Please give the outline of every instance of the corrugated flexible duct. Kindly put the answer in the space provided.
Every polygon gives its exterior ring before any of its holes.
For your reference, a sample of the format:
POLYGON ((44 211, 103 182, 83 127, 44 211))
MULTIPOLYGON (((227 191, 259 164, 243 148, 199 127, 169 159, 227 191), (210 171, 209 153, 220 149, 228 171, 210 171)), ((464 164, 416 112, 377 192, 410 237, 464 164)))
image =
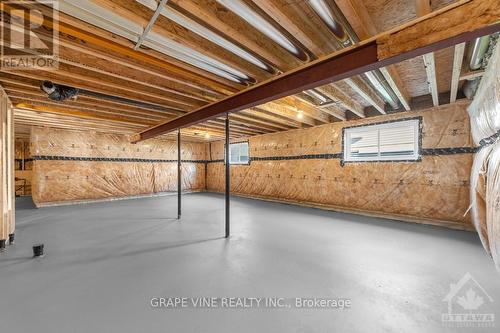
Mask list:
POLYGON ((41 85, 41 90, 45 92, 51 100, 59 101, 63 101, 77 96, 79 92, 79 89, 72 87, 61 85, 55 84, 50 81, 44 81, 41 85))

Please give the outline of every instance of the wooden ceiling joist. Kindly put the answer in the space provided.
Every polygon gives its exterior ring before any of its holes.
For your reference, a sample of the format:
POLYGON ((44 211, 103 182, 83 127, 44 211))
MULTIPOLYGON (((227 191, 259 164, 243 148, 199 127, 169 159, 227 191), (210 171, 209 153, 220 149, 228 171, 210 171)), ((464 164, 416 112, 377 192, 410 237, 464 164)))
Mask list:
POLYGON ((266 111, 272 114, 276 114, 282 117, 286 118, 291 121, 295 121, 302 124, 304 126, 315 126, 318 124, 316 120, 303 112, 300 115, 300 110, 296 108, 276 102, 271 102, 269 103, 265 103, 258 106, 259 109, 266 111))
POLYGON ((289 128, 300 128, 302 124, 298 122, 297 119, 292 120, 280 114, 271 112, 260 108, 251 108, 240 112, 239 114, 245 114, 250 116, 264 119, 271 122, 280 124, 289 128))
MULTIPOLYGON (((433 52, 423 55, 423 59, 427 78, 427 81, 432 98, 434 107, 439 105, 439 95, 438 91, 436 75, 435 56, 433 52)), ((418 17, 424 16, 432 12, 430 0, 415 0, 416 12, 418 17)))
POLYGON ((251 50, 257 54, 261 59, 265 59, 278 70, 284 72, 292 69, 302 64, 302 62, 290 53, 278 45, 253 26, 241 19, 234 13, 228 10, 216 1, 201 1, 169 0, 169 6, 185 15, 194 19, 198 22, 214 31, 219 33, 224 36, 237 45, 246 49, 251 50))
MULTIPOLYGON (((147 105, 143 103, 134 103, 131 101, 125 101, 118 99, 104 99, 101 97, 97 97, 84 93, 80 93, 78 97, 79 103, 91 104, 94 105, 97 112, 102 107, 119 111, 128 111, 147 116, 151 115, 162 116, 170 116, 179 114, 179 111, 174 112, 168 109, 161 109, 147 105)), ((33 94, 46 97, 45 93, 41 92, 39 80, 32 80, 25 78, 12 76, 8 76, 4 73, 0 73, 0 80, 5 87, 11 91, 23 93, 33 94)), ((71 100, 66 102, 67 103, 73 102, 71 100)))
POLYGON ((212 100, 225 95, 215 90, 186 80, 180 79, 160 68, 144 62, 135 61, 112 54, 107 53, 102 50, 86 46, 84 47, 80 45, 75 41, 60 40, 62 51, 68 50, 72 50, 80 54, 79 61, 83 55, 87 56, 89 60, 86 64, 90 63, 99 68, 104 68, 124 76, 130 77, 136 80, 140 78, 144 79, 152 84, 159 85, 166 89, 181 96, 212 100), (109 64, 113 65, 110 69, 109 64))
POLYGON ((345 121, 346 117, 345 112, 338 107, 337 102, 330 102, 319 104, 308 95, 306 94, 302 94, 298 95, 295 95, 295 97, 314 108, 320 109, 320 110, 338 120, 345 121))
MULTIPOLYGON (((97 112, 104 111, 106 112, 122 114, 123 112, 133 114, 145 118, 172 118, 171 114, 146 108, 133 107, 127 104, 122 104, 104 100, 84 95, 79 95, 76 100, 65 101, 59 103, 63 106, 83 106, 88 107, 97 112)), ((40 99, 44 102, 50 101, 45 94, 38 89, 29 88, 16 86, 16 85, 4 85, 6 91, 13 96, 17 94, 25 94, 21 97, 29 100, 30 96, 40 99)))
POLYGON ((456 45, 454 51, 454 56, 452 73, 452 77, 450 93, 450 104, 456 101, 459 85, 460 75, 462 71, 463 60, 464 56, 465 48, 465 43, 461 43, 456 45))
POLYGON ((133 117, 129 115, 109 114, 101 112, 97 113, 90 110, 82 110, 81 108, 62 106, 55 103, 47 102, 43 103, 35 101, 16 98, 12 100, 16 108, 37 111, 42 111, 46 113, 60 114, 65 115, 78 116, 84 118, 105 121, 112 120, 112 121, 149 126, 156 122, 153 120, 141 119, 137 117, 133 117))
POLYGON ((186 127, 218 116, 228 112, 236 112, 248 108, 255 107, 261 104, 335 81, 346 79, 365 72, 377 69, 411 58, 424 55, 439 49, 452 46, 481 36, 499 31, 500 27, 498 20, 500 13, 500 8, 490 1, 486 0, 471 0, 459 2, 441 9, 395 29, 367 40, 354 46, 332 54, 275 78, 246 89, 222 100, 200 108, 168 122, 160 124, 139 133, 131 139, 135 142, 140 141, 166 133, 178 128, 186 127), (466 14, 470 19, 465 21, 461 18, 466 14), (424 36, 419 38, 415 36, 424 36))
MULTIPOLYGON (((181 100, 184 98, 197 100, 203 102, 214 100, 222 95, 208 89, 199 87, 189 83, 164 74, 158 68, 155 72, 147 64, 143 63, 132 62, 127 59, 125 60, 115 55, 111 55, 101 50, 95 50, 86 45, 82 47, 74 40, 70 39, 66 36, 61 36, 59 42, 59 62, 64 64, 81 68, 98 74, 120 79, 139 84, 145 87, 149 87, 161 90, 172 98, 176 98, 181 100)), ((40 34, 39 36, 43 41, 50 42, 51 36, 40 34)))
POLYGON ((278 131, 291 129, 291 127, 285 126, 282 125, 277 123, 273 123, 269 121, 266 121, 261 118, 257 116, 250 117, 246 115, 241 112, 242 113, 234 114, 232 118, 237 120, 243 123, 246 123, 255 127, 265 129, 271 131, 278 131))
POLYGON ((296 112, 302 112, 306 115, 314 119, 321 124, 325 124, 331 122, 329 114, 320 108, 314 107, 309 104, 304 102, 298 98, 294 96, 290 96, 281 99, 277 102, 279 102, 286 107, 295 111, 296 112))
POLYGON ((433 52, 423 55, 424 64, 427 77, 427 81, 432 98, 433 104, 435 107, 439 106, 439 95, 437 83, 436 72, 435 60, 435 56, 433 52))
MULTIPOLYGON (((457 45, 454 59, 451 52, 436 52, 434 62, 440 71, 438 76, 424 73, 421 57, 445 46, 453 46, 463 39, 461 34, 496 21, 499 10, 487 0, 460 0, 445 8, 432 13, 428 0, 414 0, 415 8, 403 2, 392 3, 393 8, 387 12, 387 2, 381 1, 379 7, 361 0, 332 0, 329 5, 336 21, 347 31, 352 41, 362 40, 360 46, 326 56, 348 44, 340 42, 310 1, 262 0, 242 0, 247 8, 271 26, 302 54, 294 54, 261 27, 257 26, 229 2, 212 0, 169 0, 151 29, 152 37, 161 36, 190 49, 204 57, 228 66, 257 81, 256 89, 267 90, 260 96, 248 97, 247 85, 240 84, 202 68, 175 58, 157 48, 136 47, 137 40, 98 24, 89 16, 82 15, 77 8, 87 5, 74 0, 68 0, 69 5, 60 14, 60 68, 53 71, 24 71, 0 72, 0 83, 4 85, 7 93, 16 104, 39 108, 23 115, 25 122, 31 114, 38 121, 43 117, 48 117, 46 124, 55 126, 58 119, 74 119, 67 126, 76 126, 78 118, 86 122, 84 129, 100 124, 101 128, 150 133, 148 126, 194 117, 203 110, 214 109, 214 113, 238 110, 232 117, 232 138, 320 125, 352 118, 350 112, 362 118, 376 114, 365 110, 365 106, 371 105, 384 114, 386 100, 395 109, 398 100, 405 110, 410 110, 410 101, 427 93, 426 76, 433 77, 430 91, 436 105, 438 88, 451 87, 450 101, 460 98, 460 81, 481 76, 483 71, 463 72, 458 60, 463 60, 463 44, 457 45), (360 57, 348 65, 336 58, 337 73, 330 72, 329 80, 314 77, 313 84, 309 75, 301 72, 326 60, 361 51, 363 47, 371 48, 367 58, 360 57), (51 101, 39 88, 43 79, 82 89, 78 98, 60 102, 51 101), (289 75, 297 75, 302 90, 292 90, 298 84, 290 81, 281 87, 273 86, 275 80, 287 80, 289 75), (318 95, 303 93, 319 83, 318 95), (418 21, 409 22, 416 14, 431 13, 418 21), (375 68, 376 79, 363 75, 375 68), (402 61, 409 55, 419 55, 417 60, 402 61), (403 26, 377 36, 380 32, 399 25, 403 26), (331 83, 335 80, 347 80, 351 84, 331 83), (303 62, 321 58, 307 66, 303 62), (112 119, 127 122, 120 125, 112 119), (245 107, 239 105, 243 97, 245 107), (453 66, 453 71, 442 70, 453 66), (402 16, 393 16, 397 10, 402 16), (437 23, 424 23, 430 19, 437 23), (387 90, 389 97, 380 88, 387 90), (468 19, 459 21, 460 16, 468 19)), ((113 18, 105 15, 107 10, 122 18, 122 23, 129 21, 137 37, 151 21, 159 1, 139 0, 92 0, 92 8, 103 8, 103 19, 111 22, 113 18)), ((185 128, 197 140, 205 140, 204 134, 209 133, 212 139, 224 137, 224 121, 216 115, 209 119, 185 128)), ((38 37, 49 40, 50 20, 39 22, 43 24, 46 30, 38 37)), ((33 1, 32 8, 44 11, 48 8, 33 1)))
MULTIPOLYGON (((247 75, 249 83, 255 80, 262 80, 270 77, 271 73, 267 72, 225 49, 213 43, 162 15, 160 15, 150 32, 168 39, 172 41, 176 41, 182 38, 183 46, 206 57, 213 59, 217 59, 229 67, 247 75)), ((115 13, 118 12, 121 16, 132 22, 145 26, 149 23, 149 19, 153 16, 153 11, 134 0, 121 0, 117 1, 103 0, 94 0, 100 7, 105 8, 115 13)))
MULTIPOLYGON (((130 134, 144 127, 143 125, 123 123, 112 121, 106 121, 106 122, 73 116, 49 113, 41 111, 36 111, 20 109, 15 109, 14 114, 16 125, 16 129, 36 126, 56 128, 72 130, 86 130, 106 133, 125 134, 130 134)), ((209 140, 204 136, 208 134, 210 140, 216 140, 221 139, 225 136, 223 130, 214 130, 201 126, 182 129, 182 136, 189 140, 204 141, 209 140)), ((175 133, 161 137, 173 139, 175 137, 175 133)), ((233 134, 233 137, 239 137, 239 134, 233 134)))
POLYGON ((317 88, 317 89, 329 98, 337 102, 344 108, 352 112, 361 118, 365 118, 364 108, 355 100, 351 98, 334 84, 330 84, 317 88))
POLYGON ((144 122, 156 124, 159 121, 164 121, 173 118, 169 117, 155 117, 148 115, 144 115, 123 111, 119 111, 101 108, 97 110, 94 108, 87 105, 77 104, 78 103, 66 104, 60 103, 53 101, 48 101, 43 99, 35 98, 20 94, 18 95, 12 94, 12 99, 17 106, 24 105, 29 105, 42 106, 48 109, 53 108, 54 113, 58 113, 58 110, 72 110, 72 112, 100 119, 107 119, 115 117, 126 119, 132 123, 135 122, 140 123, 144 122))
POLYGON ((376 109, 382 114, 386 114, 384 101, 380 98, 374 90, 359 77, 356 76, 345 80, 344 81, 358 94, 376 109))
MULTIPOLYGON (((182 114, 191 108, 185 105, 179 105, 167 102, 164 100, 155 96, 146 96, 141 92, 131 90, 123 87, 109 88, 105 83, 101 84, 99 83, 98 79, 86 80, 86 78, 81 76, 77 78, 69 73, 64 74, 60 72, 57 74, 46 71, 41 71, 33 70, 27 71, 22 70, 14 72, 9 72, 8 74, 30 79, 36 80, 39 82, 46 80, 52 81, 54 83, 70 86, 84 90, 99 93, 104 95, 116 97, 130 100, 141 101, 169 111, 166 112, 176 115, 182 114)), ((2 76, 6 73, 0 73, 0 81, 2 76)))
MULTIPOLYGON (((367 39, 380 33, 374 24, 362 0, 336 0, 336 3, 342 11, 358 36, 362 40, 367 39)), ((407 111, 411 110, 410 103, 410 96, 400 77, 399 73, 394 65, 390 65, 379 69, 393 91, 398 98, 401 104, 407 111)))
MULTIPOLYGON (((239 90, 242 86, 228 80, 199 69, 193 66, 164 55, 152 50, 142 49, 138 52, 133 49, 133 45, 129 40, 68 15, 60 12, 58 17, 59 21, 58 28, 62 36, 67 35, 83 44, 96 46, 110 53, 118 54, 122 57, 141 62, 145 62, 159 68, 188 82, 190 81, 226 94, 239 90)), ((31 17, 32 22, 43 26, 48 29, 53 29, 53 22, 49 19, 51 16, 48 8, 42 5, 33 5, 27 4, 31 9, 38 10, 44 15, 45 19, 43 20, 36 16, 31 17)), ((7 10, 13 7, 5 3, 3 8, 7 10)), ((10 12, 12 15, 16 12, 10 12)))
POLYGON ((401 79, 394 65, 389 66, 380 68, 380 70, 387 82, 398 98, 401 104, 406 111, 411 111, 410 101, 410 97, 406 89, 403 84, 401 79))

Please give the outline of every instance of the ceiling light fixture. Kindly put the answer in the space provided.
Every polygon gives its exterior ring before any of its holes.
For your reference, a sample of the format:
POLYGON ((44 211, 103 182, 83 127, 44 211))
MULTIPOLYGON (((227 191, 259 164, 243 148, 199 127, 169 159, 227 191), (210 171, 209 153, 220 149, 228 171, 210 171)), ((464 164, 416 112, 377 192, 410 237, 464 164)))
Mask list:
POLYGON ((297 117, 299 119, 303 119, 304 115, 302 110, 300 110, 299 112, 298 110, 297 117))

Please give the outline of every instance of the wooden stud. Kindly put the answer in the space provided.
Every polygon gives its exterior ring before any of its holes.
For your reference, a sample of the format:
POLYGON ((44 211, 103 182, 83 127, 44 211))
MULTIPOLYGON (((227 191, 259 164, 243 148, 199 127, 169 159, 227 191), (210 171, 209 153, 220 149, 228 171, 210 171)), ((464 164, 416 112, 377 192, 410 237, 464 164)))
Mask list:
POLYGON ((426 71, 429 88, 429 90, 432 96, 433 103, 434 107, 439 106, 439 95, 437 85, 435 62, 435 60, 434 53, 432 52, 423 56, 425 69, 426 71))

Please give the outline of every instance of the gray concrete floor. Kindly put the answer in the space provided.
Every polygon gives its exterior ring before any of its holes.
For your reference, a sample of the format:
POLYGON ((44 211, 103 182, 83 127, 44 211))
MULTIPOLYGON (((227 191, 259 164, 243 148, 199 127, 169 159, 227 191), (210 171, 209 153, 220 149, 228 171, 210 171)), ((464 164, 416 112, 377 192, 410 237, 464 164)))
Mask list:
MULTIPOLYGON (((447 309, 443 299, 453 284, 469 271, 494 300, 500 301, 500 278, 475 234, 433 227, 238 198, 233 199, 231 240, 223 239, 224 197, 214 194, 190 194, 184 196, 182 221, 176 221, 176 197, 161 197, 74 206, 34 209, 25 199, 18 202, 16 243, 0 256, 0 321, 3 332, 327 332, 424 332, 469 331, 488 332, 496 329, 455 330, 442 328, 441 315, 447 309), (294 297, 349 298, 352 302, 351 309, 155 309, 150 306, 151 297, 294 297), (31 245, 38 242, 45 243, 46 257, 32 260, 31 245)), ((499 309, 496 305, 496 320, 500 321, 499 309)))

